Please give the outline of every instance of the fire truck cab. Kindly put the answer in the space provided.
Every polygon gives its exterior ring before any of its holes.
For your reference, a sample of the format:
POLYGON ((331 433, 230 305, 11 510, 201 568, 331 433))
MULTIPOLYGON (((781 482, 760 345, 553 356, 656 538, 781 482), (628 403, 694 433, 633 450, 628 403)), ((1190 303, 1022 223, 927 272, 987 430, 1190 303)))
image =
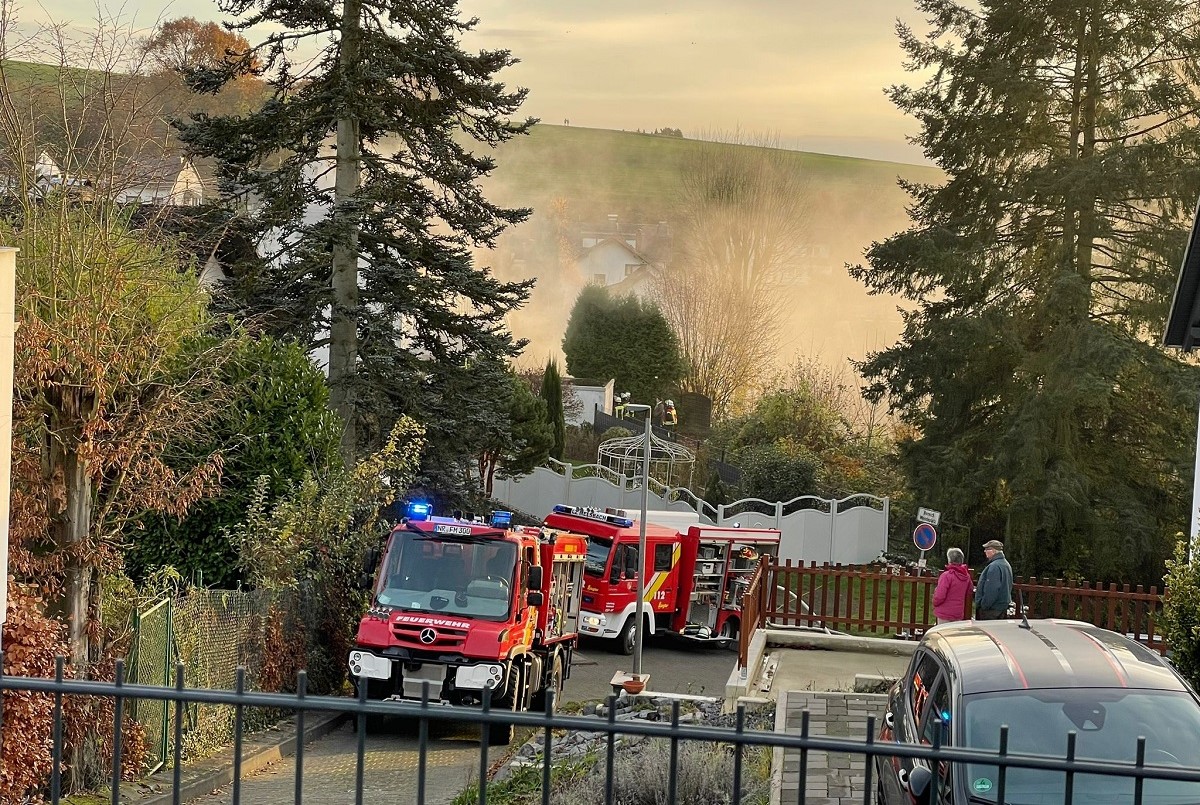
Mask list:
MULTIPOLYGON (((360 622, 355 645, 347 658, 354 684, 366 684, 368 699, 421 700, 426 684, 430 700, 438 704, 479 705, 490 690, 492 707, 515 710, 544 709, 549 690, 557 696, 570 672, 571 660, 577 642, 586 537, 542 528, 512 526, 510 512, 493 512, 488 521, 432 516, 427 504, 411 504, 405 519, 391 532, 381 553, 369 553, 363 569, 374 577, 370 607, 360 622)), ((512 739, 511 725, 491 725, 490 743, 503 745, 512 739)))
MULTIPOLYGON (((741 623, 741 601, 751 573, 762 556, 778 556, 780 532, 774 529, 753 529, 692 525, 683 530, 646 523, 646 555, 640 569, 645 575, 645 627, 651 635, 663 630, 692 641, 729 644, 737 638, 741 623)), ((579 633, 612 641, 617 651, 632 654, 636 640, 636 622, 639 525, 624 510, 588 508, 560 505, 545 520, 545 526, 587 536, 588 542, 579 633)))

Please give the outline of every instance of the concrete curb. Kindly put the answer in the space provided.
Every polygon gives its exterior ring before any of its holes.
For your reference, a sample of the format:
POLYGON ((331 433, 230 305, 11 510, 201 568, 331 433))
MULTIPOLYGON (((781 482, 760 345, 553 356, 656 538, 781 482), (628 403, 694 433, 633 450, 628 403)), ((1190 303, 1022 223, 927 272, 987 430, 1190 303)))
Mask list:
MULTIPOLYGON (((284 758, 295 754, 296 743, 295 722, 294 717, 280 722, 267 730, 243 736, 241 777, 246 777, 284 758)), ((233 747, 227 747, 214 756, 184 765, 181 776, 179 802, 187 803, 228 785, 233 781, 233 747)), ((122 801, 142 805, 168 805, 174 801, 173 782, 174 770, 164 769, 142 780, 122 785, 122 801)), ((351 717, 348 713, 322 714, 313 712, 307 715, 303 741, 307 744, 335 730, 351 717)))
MULTIPOLYGON (((780 805, 781 801, 783 777, 784 747, 777 746, 772 749, 771 777, 770 782, 769 805, 780 805)), ((774 732, 783 733, 788 732, 786 723, 788 692, 784 691, 777 697, 776 704, 774 732)))
POLYGON ((862 652, 886 654, 897 656, 912 656, 918 645, 918 641, 827 634, 823 633, 769 629, 764 632, 766 645, 780 647, 862 652))
POLYGON ((725 688, 725 699, 728 712, 732 712, 736 707, 736 702, 742 697, 746 696, 758 681, 767 643, 765 630, 757 629, 751 639, 748 649, 747 668, 739 669, 736 662, 727 680, 725 688))

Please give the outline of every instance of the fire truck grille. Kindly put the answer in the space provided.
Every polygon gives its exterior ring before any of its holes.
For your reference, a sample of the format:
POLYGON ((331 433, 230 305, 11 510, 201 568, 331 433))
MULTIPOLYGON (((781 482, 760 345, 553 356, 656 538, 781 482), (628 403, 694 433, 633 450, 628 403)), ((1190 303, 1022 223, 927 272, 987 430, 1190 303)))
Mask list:
POLYGON ((461 629, 445 627, 429 627, 416 624, 392 623, 392 631, 395 639, 403 644, 425 649, 441 649, 459 647, 465 642, 467 631, 461 629))

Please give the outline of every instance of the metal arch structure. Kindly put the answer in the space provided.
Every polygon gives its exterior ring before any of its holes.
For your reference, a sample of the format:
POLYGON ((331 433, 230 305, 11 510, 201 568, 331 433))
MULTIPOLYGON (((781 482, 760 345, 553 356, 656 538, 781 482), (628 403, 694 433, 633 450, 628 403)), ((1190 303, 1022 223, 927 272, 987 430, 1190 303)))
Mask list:
MULTIPOLYGON (((652 433, 650 453, 650 477, 667 486, 677 482, 681 484, 689 480, 696 461, 695 454, 687 448, 677 443, 663 439, 652 433)), ((646 436, 639 434, 633 436, 610 439, 600 444, 598 455, 598 464, 627 478, 641 479, 646 436)))

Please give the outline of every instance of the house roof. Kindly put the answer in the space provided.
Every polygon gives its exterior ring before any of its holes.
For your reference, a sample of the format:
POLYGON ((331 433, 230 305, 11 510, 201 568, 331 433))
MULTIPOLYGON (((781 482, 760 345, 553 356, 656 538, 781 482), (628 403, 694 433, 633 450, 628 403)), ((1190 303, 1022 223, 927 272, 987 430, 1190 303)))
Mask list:
POLYGON ((616 244, 644 263, 649 264, 653 261, 620 238, 615 236, 607 236, 593 245, 583 250, 585 255, 597 250, 601 247, 608 243, 612 243, 616 244))
MULTIPOLYGON (((181 172, 191 165, 185 158, 176 156, 154 159, 140 160, 129 164, 124 171, 128 177, 130 184, 139 187, 172 187, 181 172)), ((202 186, 204 181, 200 180, 202 186)))
POLYGON ((1200 341, 1200 204, 1198 204, 1170 309, 1163 338, 1163 346, 1180 348, 1186 351, 1195 348, 1200 341))

